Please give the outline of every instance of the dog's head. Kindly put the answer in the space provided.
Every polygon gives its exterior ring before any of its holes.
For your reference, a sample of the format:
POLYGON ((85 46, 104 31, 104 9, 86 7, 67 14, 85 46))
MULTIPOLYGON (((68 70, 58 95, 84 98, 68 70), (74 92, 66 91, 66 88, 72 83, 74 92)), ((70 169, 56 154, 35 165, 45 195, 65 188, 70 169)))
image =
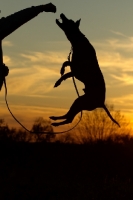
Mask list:
POLYGON ((62 21, 62 23, 57 19, 56 18, 56 23, 65 33, 68 39, 71 40, 72 37, 75 37, 75 33, 76 35, 79 31, 79 29, 80 21, 81 19, 76 21, 75 23, 73 20, 66 19, 68 18, 63 14, 61 14, 60 17, 62 21))

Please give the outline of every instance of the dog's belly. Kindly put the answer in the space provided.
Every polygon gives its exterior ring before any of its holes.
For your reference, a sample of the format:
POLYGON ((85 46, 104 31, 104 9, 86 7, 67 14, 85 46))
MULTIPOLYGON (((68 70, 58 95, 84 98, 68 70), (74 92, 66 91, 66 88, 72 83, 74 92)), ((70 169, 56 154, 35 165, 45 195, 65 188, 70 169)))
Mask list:
POLYGON ((101 73, 98 77, 96 74, 91 74, 91 75, 86 73, 82 74, 83 73, 79 73, 74 75, 76 79, 77 79, 83 83, 84 83, 85 87, 85 89, 83 89, 86 95, 92 96, 90 98, 99 100, 100 102, 100 98, 102 103, 105 99, 106 88, 105 87, 105 82, 102 74, 101 73))
POLYGON ((86 86, 88 87, 84 86, 86 87, 82 90, 85 92, 86 96, 88 96, 88 97, 92 102, 95 101, 93 102, 97 102, 101 104, 105 101, 105 99, 106 92, 105 88, 99 86, 93 85, 89 86, 91 87, 86 86))

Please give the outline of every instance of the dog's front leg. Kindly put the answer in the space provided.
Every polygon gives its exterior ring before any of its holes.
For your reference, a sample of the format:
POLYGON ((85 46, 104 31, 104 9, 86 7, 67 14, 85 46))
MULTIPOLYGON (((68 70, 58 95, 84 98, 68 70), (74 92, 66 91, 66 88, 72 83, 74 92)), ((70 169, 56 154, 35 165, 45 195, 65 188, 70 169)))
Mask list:
POLYGON ((71 64, 71 62, 69 61, 65 61, 62 65, 60 72, 61 76, 63 75, 65 71, 65 67, 72 65, 71 64))
POLYGON ((72 72, 69 72, 64 75, 62 75, 60 79, 55 83, 54 87, 58 87, 61 83, 62 81, 67 79, 68 78, 72 77, 73 76, 72 72))

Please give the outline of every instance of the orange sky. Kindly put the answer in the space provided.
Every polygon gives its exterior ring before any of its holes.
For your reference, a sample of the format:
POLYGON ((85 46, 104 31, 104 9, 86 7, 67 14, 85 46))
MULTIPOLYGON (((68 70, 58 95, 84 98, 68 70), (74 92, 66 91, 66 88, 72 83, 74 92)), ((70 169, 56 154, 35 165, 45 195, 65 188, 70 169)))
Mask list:
MULTIPOLYGON (((63 82, 61 86, 57 88, 53 88, 55 82, 60 76, 59 72, 62 64, 67 58, 71 47, 64 34, 60 28, 56 25, 55 20, 63 12, 69 18, 76 20, 81 18, 81 23, 80 28, 96 49, 98 60, 105 79, 107 91, 106 94, 106 102, 113 104, 116 109, 120 109, 127 117, 133 121, 133 55, 133 38, 132 13, 133 1, 123 1, 125 0, 109 2, 102 0, 97 2, 84 0, 83 1, 75 0, 62 1, 61 4, 59 0, 55 0, 51 2, 57 6, 57 13, 42 13, 23 26, 3 40, 4 63, 9 66, 10 72, 7 78, 8 94, 8 99, 10 107, 15 116, 26 126, 30 128, 35 118, 42 116, 47 119, 52 115, 61 115, 66 113, 77 96, 71 79, 63 82)), ((50 2, 30 0, 28 2, 24 0, 16 4, 16 0, 11 0, 7 3, 5 0, 1 0, 1 17, 6 16, 27 7, 34 5, 39 5, 50 2)), ((4 87, 0 94, 0 101, 1 117, 11 126, 19 126, 12 118, 6 107, 4 100, 4 87)), ((80 94, 83 94, 82 89, 85 86, 77 81, 77 83, 80 94)), ((60 129, 64 130, 68 127, 64 126, 60 129)))

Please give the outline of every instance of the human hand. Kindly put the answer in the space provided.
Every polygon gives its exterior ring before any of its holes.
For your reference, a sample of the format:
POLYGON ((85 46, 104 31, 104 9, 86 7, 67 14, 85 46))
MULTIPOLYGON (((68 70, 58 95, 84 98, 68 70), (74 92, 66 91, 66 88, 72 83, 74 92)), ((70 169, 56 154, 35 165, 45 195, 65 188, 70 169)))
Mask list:
POLYGON ((51 12, 55 13, 56 11, 56 6, 51 3, 50 3, 43 5, 44 7, 44 11, 47 12, 51 12))

